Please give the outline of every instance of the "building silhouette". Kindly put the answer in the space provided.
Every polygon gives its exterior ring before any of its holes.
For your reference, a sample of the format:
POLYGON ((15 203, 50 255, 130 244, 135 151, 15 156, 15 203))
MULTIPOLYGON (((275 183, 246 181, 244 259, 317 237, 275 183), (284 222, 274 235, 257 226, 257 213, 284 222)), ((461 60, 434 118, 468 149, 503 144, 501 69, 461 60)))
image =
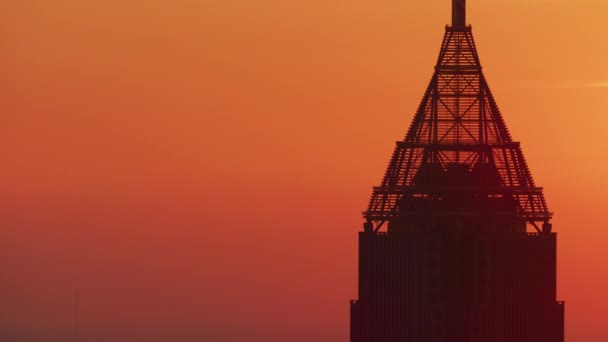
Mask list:
POLYGON ((405 341, 409 342, 564 342, 564 303, 556 301, 556 234, 552 232, 551 217, 541 188, 535 185, 519 144, 512 139, 483 74, 470 26, 465 25, 465 0, 453 0, 452 23, 446 29, 435 71, 404 140, 398 142, 380 186, 374 188, 368 209, 363 213, 366 220, 363 231, 359 233, 359 277, 358 300, 351 301, 351 342, 405 341))

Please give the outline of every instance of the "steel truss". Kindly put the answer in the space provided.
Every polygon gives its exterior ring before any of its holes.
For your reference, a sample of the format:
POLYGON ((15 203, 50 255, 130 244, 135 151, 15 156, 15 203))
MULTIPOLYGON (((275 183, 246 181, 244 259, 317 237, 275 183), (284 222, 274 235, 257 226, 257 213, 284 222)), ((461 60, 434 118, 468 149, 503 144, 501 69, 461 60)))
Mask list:
POLYGON ((538 229, 538 222, 548 223, 552 215, 549 211, 541 188, 535 185, 519 144, 513 141, 483 74, 470 26, 466 27, 453 27, 447 26, 434 74, 421 102, 405 139, 398 142, 380 186, 375 187, 365 217, 377 230, 387 221, 425 215, 449 217, 458 216, 510 217, 516 220, 530 223, 538 229))

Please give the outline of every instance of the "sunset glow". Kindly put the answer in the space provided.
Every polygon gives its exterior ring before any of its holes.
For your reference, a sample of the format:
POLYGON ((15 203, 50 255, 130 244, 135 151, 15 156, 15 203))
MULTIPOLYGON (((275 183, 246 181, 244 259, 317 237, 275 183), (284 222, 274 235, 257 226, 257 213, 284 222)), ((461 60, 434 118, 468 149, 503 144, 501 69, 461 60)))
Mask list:
MULTIPOLYGON (((396 141, 403 138, 431 76, 450 13, 449 0, 407 1, 152 0, 52 1, 19 0, 2 5, 0 84, 1 132, 3 164, 0 242, 0 341, 65 341, 75 328, 75 290, 80 292, 80 326, 82 341, 348 341, 348 301, 356 295, 357 232, 361 229, 372 186, 379 183, 396 141)), ((607 162, 608 54, 608 2, 597 0, 563 1, 468 1, 468 22, 472 25, 483 68, 513 139, 520 142, 537 184, 543 187, 558 235, 558 297, 566 301, 566 342, 608 342, 608 262, 605 214, 608 191, 607 162)))

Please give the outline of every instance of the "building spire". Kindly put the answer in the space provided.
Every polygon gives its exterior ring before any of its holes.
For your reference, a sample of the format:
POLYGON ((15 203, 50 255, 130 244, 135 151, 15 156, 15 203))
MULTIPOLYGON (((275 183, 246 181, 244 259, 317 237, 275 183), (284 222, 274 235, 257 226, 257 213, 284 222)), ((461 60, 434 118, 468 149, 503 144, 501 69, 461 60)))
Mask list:
POLYGON ((466 0, 452 0, 452 27, 457 28, 464 28, 466 25, 466 0))
POLYGON ((491 217, 500 217, 518 224, 529 222, 539 233, 551 233, 550 224, 540 228, 538 223, 549 223, 552 215, 548 208, 541 188, 535 185, 519 143, 513 140, 509 132, 483 73, 470 27, 465 26, 464 0, 453 0, 454 8, 453 26, 447 27, 435 71, 404 140, 398 142, 380 187, 375 187, 367 210, 363 216, 374 225, 366 230, 378 231, 384 223, 405 222, 416 220, 425 215, 472 220, 481 220, 491 217))

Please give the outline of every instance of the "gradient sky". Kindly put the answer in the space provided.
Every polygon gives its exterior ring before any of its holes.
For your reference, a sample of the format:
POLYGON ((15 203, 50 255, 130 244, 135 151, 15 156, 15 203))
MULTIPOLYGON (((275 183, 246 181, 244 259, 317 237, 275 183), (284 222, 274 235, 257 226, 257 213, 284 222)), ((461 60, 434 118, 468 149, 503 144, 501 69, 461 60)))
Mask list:
MULTIPOLYGON (((356 297, 357 235, 372 187, 380 182, 396 140, 402 139, 430 78, 450 11, 450 0, 405 1, 319 0, 300 1, 254 0, 19 0, 0 3, 0 153, 2 165, 0 214, 0 341, 66 341, 75 323, 75 292, 80 289, 82 341, 348 341, 348 300, 356 297)), ((559 236, 559 298, 566 300, 567 342, 608 342, 608 226, 605 219, 608 194, 608 141, 606 137, 608 98, 608 2, 601 0, 554 1, 544 0, 469 0, 468 22, 472 24, 485 73, 512 135, 521 143, 536 182, 544 188, 559 236)))

